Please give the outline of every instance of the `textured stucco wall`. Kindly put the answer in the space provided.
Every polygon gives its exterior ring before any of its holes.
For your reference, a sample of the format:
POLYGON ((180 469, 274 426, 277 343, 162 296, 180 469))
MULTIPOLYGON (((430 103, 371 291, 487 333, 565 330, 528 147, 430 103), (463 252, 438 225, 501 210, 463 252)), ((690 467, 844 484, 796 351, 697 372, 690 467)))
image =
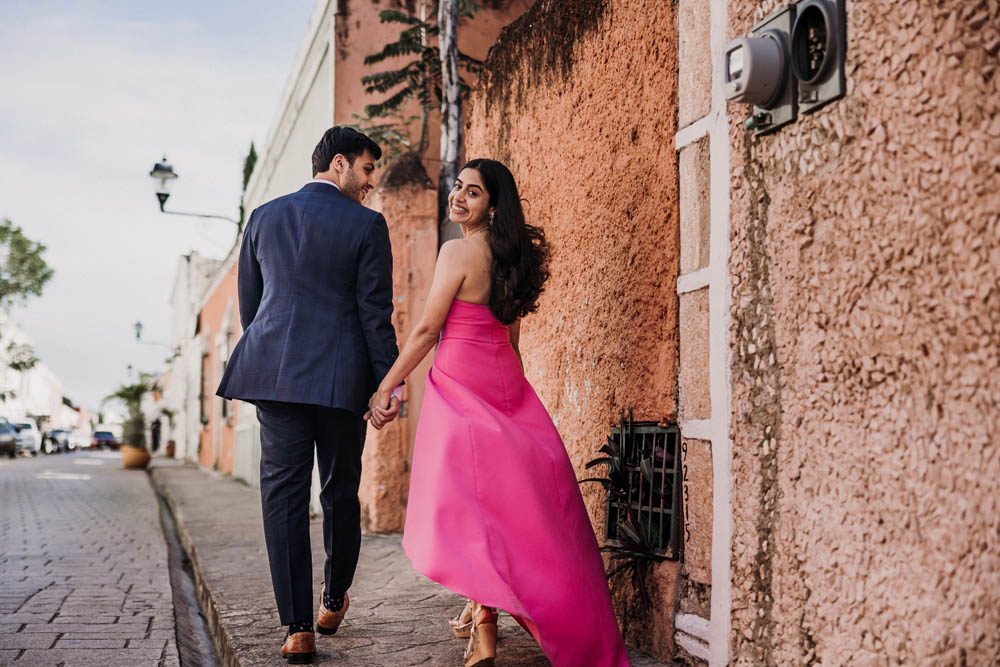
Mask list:
MULTIPOLYGON (((209 420, 202 428, 200 436, 201 449, 197 457, 198 463, 232 474, 233 468, 235 434, 234 427, 237 419, 240 401, 232 401, 232 419, 227 420, 221 416, 222 398, 215 395, 215 391, 221 379, 221 361, 216 340, 219 335, 225 336, 224 327, 231 327, 233 331, 233 346, 238 341, 240 333, 237 299, 237 261, 232 261, 214 289, 208 296, 200 312, 202 329, 201 333, 208 358, 208 376, 205 380, 204 387, 208 394, 209 420)), ((198 419, 201 414, 196 414, 193 418, 198 419)))
MULTIPOLYGON (((1000 410, 1000 74, 1000 3, 993 1, 848 2, 848 97, 770 137, 755 139, 743 132, 744 105, 730 105, 732 191, 731 202, 733 511, 732 644, 734 664, 996 664, 1000 653, 1000 410)), ((741 35, 779 3, 742 0, 729 3, 730 37, 741 35)))
MULTIPOLYGON (((584 463, 594 456, 623 407, 634 406, 636 419, 676 419, 677 327, 677 182, 673 132, 676 126, 676 20, 671 6, 656 0, 562 2, 539 0, 529 12, 501 33, 472 102, 467 131, 468 157, 492 157, 508 164, 517 179, 530 223, 543 227, 554 250, 549 281, 537 312, 523 320, 521 345, 527 376, 550 412, 582 479, 584 463)), ((668 562, 656 569, 653 613, 630 611, 629 639, 666 656, 671 650, 677 564, 668 562)), ((582 489, 596 527, 604 527, 604 491, 592 484, 582 489)), ((622 584, 619 577, 615 585, 621 605, 622 584)))
MULTIPOLYGON (((391 93, 367 93, 361 79, 364 75, 399 67, 412 58, 400 59, 370 66, 364 64, 364 57, 378 52, 387 44, 396 40, 403 26, 397 23, 382 23, 377 15, 380 11, 392 9, 405 11, 417 15, 417 3, 413 0, 340 0, 340 11, 336 17, 336 36, 337 54, 335 84, 336 105, 333 124, 357 124, 356 116, 364 116, 364 105, 385 101, 391 93)), ((480 8, 473 19, 461 19, 459 34, 459 49, 471 57, 482 60, 495 41, 501 29, 526 11, 534 0, 492 0, 478 3, 480 8)), ((440 117, 436 110, 430 114, 428 130, 428 148, 424 156, 424 165, 431 180, 436 186, 440 168, 440 117)), ((419 118, 420 110, 417 100, 411 100, 400 114, 405 118, 419 118)), ((419 119, 407 124, 414 147, 421 136, 419 119)), ((428 20, 436 24, 435 4, 427 2, 428 20)), ((462 72, 466 81, 474 85, 474 77, 462 72)))
MULTIPOLYGON (((394 310, 392 319, 400 349, 422 313, 432 280, 437 251, 436 193, 419 160, 412 154, 406 154, 387 169, 378 186, 365 203, 385 216, 388 224, 393 255, 393 282, 394 310)), ((433 351, 411 374, 404 389, 405 408, 398 418, 378 431, 369 425, 362 460, 363 466, 359 497, 362 508, 362 527, 368 533, 401 532, 404 526, 413 438, 422 403, 427 372, 433 357, 433 351)))

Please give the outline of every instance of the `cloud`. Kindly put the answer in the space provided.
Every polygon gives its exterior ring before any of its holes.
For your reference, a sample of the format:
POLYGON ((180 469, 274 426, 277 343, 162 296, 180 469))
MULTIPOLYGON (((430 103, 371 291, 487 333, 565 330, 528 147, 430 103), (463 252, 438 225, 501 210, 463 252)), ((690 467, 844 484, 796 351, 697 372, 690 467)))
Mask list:
MULTIPOLYGON (((14 314, 35 341, 38 355, 63 379, 67 395, 92 407, 122 378, 129 362, 142 369, 160 368, 165 351, 134 344, 132 325, 137 318, 144 322, 144 338, 167 341, 170 330, 169 296, 177 256, 192 249, 218 256, 230 248, 235 230, 231 224, 162 215, 157 211, 148 171, 165 151, 180 175, 169 205, 177 209, 237 216, 243 159, 252 138, 260 145, 276 107, 287 72, 308 17, 311 2, 274 3, 270 13, 299 11, 301 28, 262 42, 269 48, 238 48, 246 42, 228 35, 232 22, 214 23, 197 12, 195 3, 180 4, 192 14, 157 18, 111 10, 98 2, 71 6, 27 3, 0 10, 0 154, 0 217, 9 217, 49 248, 46 256, 57 272, 43 297, 14 314)), ((257 30, 268 31, 268 9, 257 7, 254 19, 257 30)), ((135 12, 150 11, 137 2, 135 12)))

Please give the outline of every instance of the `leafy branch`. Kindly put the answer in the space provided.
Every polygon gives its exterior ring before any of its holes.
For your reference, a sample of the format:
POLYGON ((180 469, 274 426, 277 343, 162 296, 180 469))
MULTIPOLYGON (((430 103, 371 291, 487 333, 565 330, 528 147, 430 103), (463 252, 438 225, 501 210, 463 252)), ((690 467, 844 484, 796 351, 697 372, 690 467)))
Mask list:
MULTIPOLYGON (((365 118, 360 120, 380 129, 383 135, 391 140, 395 138, 397 147, 402 143, 401 138, 406 136, 405 148, 423 156, 429 145, 428 125, 430 113, 440 108, 442 100, 442 81, 440 51, 431 41, 439 36, 439 26, 425 16, 437 16, 438 1, 434 1, 430 12, 424 11, 424 19, 399 10, 383 10, 378 13, 381 23, 398 23, 402 28, 396 41, 387 44, 378 52, 369 55, 363 60, 366 66, 380 65, 402 58, 412 58, 400 67, 376 72, 361 77, 367 93, 389 95, 381 101, 364 107, 365 118), (410 139, 409 124, 419 117, 403 118, 402 111, 405 105, 415 98, 420 108, 420 133, 416 144, 410 139), (374 121, 380 118, 393 118, 391 122, 375 125, 374 121)), ((459 53, 459 65, 469 75, 478 75, 482 69, 482 62, 465 54, 459 53)), ((477 2, 466 0, 459 3, 460 17, 471 18, 480 8, 477 2)), ((463 79, 460 84, 463 98, 472 90, 463 79)))
POLYGON ((131 384, 122 384, 114 391, 105 397, 103 403, 116 400, 124 403, 128 411, 128 418, 123 425, 123 439, 125 443, 137 447, 145 447, 146 442, 145 433, 146 427, 144 414, 142 410, 142 401, 147 394, 158 389, 150 374, 140 373, 139 381, 131 384))

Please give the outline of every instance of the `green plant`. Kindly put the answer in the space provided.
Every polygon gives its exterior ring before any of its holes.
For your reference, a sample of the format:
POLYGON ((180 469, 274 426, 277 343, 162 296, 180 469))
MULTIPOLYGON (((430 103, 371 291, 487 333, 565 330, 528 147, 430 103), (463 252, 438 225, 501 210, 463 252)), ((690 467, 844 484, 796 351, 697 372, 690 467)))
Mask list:
MULTIPOLYGON (((669 560, 666 556, 658 553, 646 527, 636 514, 636 510, 629 501, 629 488, 626 469, 624 445, 624 434, 628 425, 632 424, 632 412, 629 408, 628 421, 623 410, 620 419, 620 441, 609 435, 605 444, 598 450, 601 455, 585 464, 585 470, 606 464, 606 475, 602 477, 592 477, 580 480, 580 483, 600 483, 607 493, 609 509, 612 505, 618 507, 619 516, 607 518, 617 522, 617 544, 608 544, 601 548, 602 552, 609 553, 614 565, 607 575, 609 579, 622 572, 630 572, 633 585, 638 592, 643 605, 647 607, 651 604, 647 587, 647 576, 652 565, 669 560)), ((650 482, 651 492, 658 493, 653 484, 653 463, 651 459, 643 458, 639 465, 642 475, 650 482)))
POLYGON ((146 448, 146 433, 145 415, 142 411, 142 402, 144 397, 157 388, 148 375, 140 374, 139 382, 131 384, 122 384, 113 392, 104 398, 104 402, 118 400, 125 404, 129 416, 123 424, 123 443, 136 447, 146 448))
POLYGON ((20 227, 16 226, 8 219, 4 219, 0 226, 0 307, 5 309, 18 303, 23 303, 29 296, 40 296, 44 287, 53 275, 53 269, 48 266, 42 255, 46 249, 45 245, 31 240, 24 235, 20 227))
MULTIPOLYGON (((429 11, 422 11, 423 18, 397 10, 383 10, 378 13, 381 23, 397 23, 403 27, 397 40, 384 46, 381 51, 368 55, 363 62, 368 67, 401 58, 413 58, 400 67, 363 76, 361 80, 368 93, 390 94, 384 101, 364 106, 367 123, 379 118, 396 118, 383 126, 386 132, 393 130, 400 135, 409 137, 409 123, 418 117, 404 118, 400 115, 404 105, 412 99, 418 100, 421 109, 419 137, 415 145, 408 143, 406 147, 422 157, 429 144, 428 130, 429 114, 441 108, 442 92, 442 80, 440 50, 431 40, 439 35, 439 26, 426 15, 437 17, 439 3, 435 1, 429 11)), ((482 67, 482 62, 465 54, 459 53, 459 64, 468 74, 478 74, 482 67)), ((471 18, 480 7, 474 1, 459 2, 460 15, 465 18, 471 18)), ((463 80, 461 86, 463 98, 468 95, 470 88, 463 80)))
MULTIPOLYGON (((5 218, 0 225, 0 310, 5 311, 16 305, 22 305, 31 297, 41 295, 45 286, 51 279, 54 272, 42 256, 47 248, 44 244, 33 241, 25 235, 20 227, 13 224, 11 220, 5 218)), ((31 346, 17 341, 10 341, 7 346, 7 367, 16 372, 23 372, 31 369, 38 361, 31 346)), ((0 391, 0 402, 15 397, 14 391, 0 391)))
POLYGON ((238 230, 242 231, 245 221, 245 199, 246 189, 256 164, 258 157, 253 140, 251 142, 250 147, 247 155, 244 160, 242 178, 242 188, 240 197, 238 230))
POLYGON ((346 126, 368 135, 383 151, 381 159, 376 164, 381 167, 392 163, 402 154, 413 150, 413 142, 410 130, 410 123, 420 119, 420 116, 405 117, 397 111, 384 117, 391 119, 387 122, 378 122, 379 118, 374 118, 352 114, 355 123, 346 126))
POLYGON ((173 428, 176 414, 176 411, 166 407, 160 409, 162 410, 159 412, 168 419, 168 423, 171 428, 173 428))

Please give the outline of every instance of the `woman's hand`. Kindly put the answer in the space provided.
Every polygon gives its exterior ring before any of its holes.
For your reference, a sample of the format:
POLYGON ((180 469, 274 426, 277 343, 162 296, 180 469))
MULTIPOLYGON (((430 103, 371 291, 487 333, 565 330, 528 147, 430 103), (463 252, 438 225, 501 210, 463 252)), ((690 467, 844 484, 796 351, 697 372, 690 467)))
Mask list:
POLYGON ((378 430, 395 418, 398 413, 399 407, 399 400, 391 395, 391 391, 380 387, 371 397, 369 401, 369 410, 365 413, 364 419, 369 420, 374 427, 378 430))

